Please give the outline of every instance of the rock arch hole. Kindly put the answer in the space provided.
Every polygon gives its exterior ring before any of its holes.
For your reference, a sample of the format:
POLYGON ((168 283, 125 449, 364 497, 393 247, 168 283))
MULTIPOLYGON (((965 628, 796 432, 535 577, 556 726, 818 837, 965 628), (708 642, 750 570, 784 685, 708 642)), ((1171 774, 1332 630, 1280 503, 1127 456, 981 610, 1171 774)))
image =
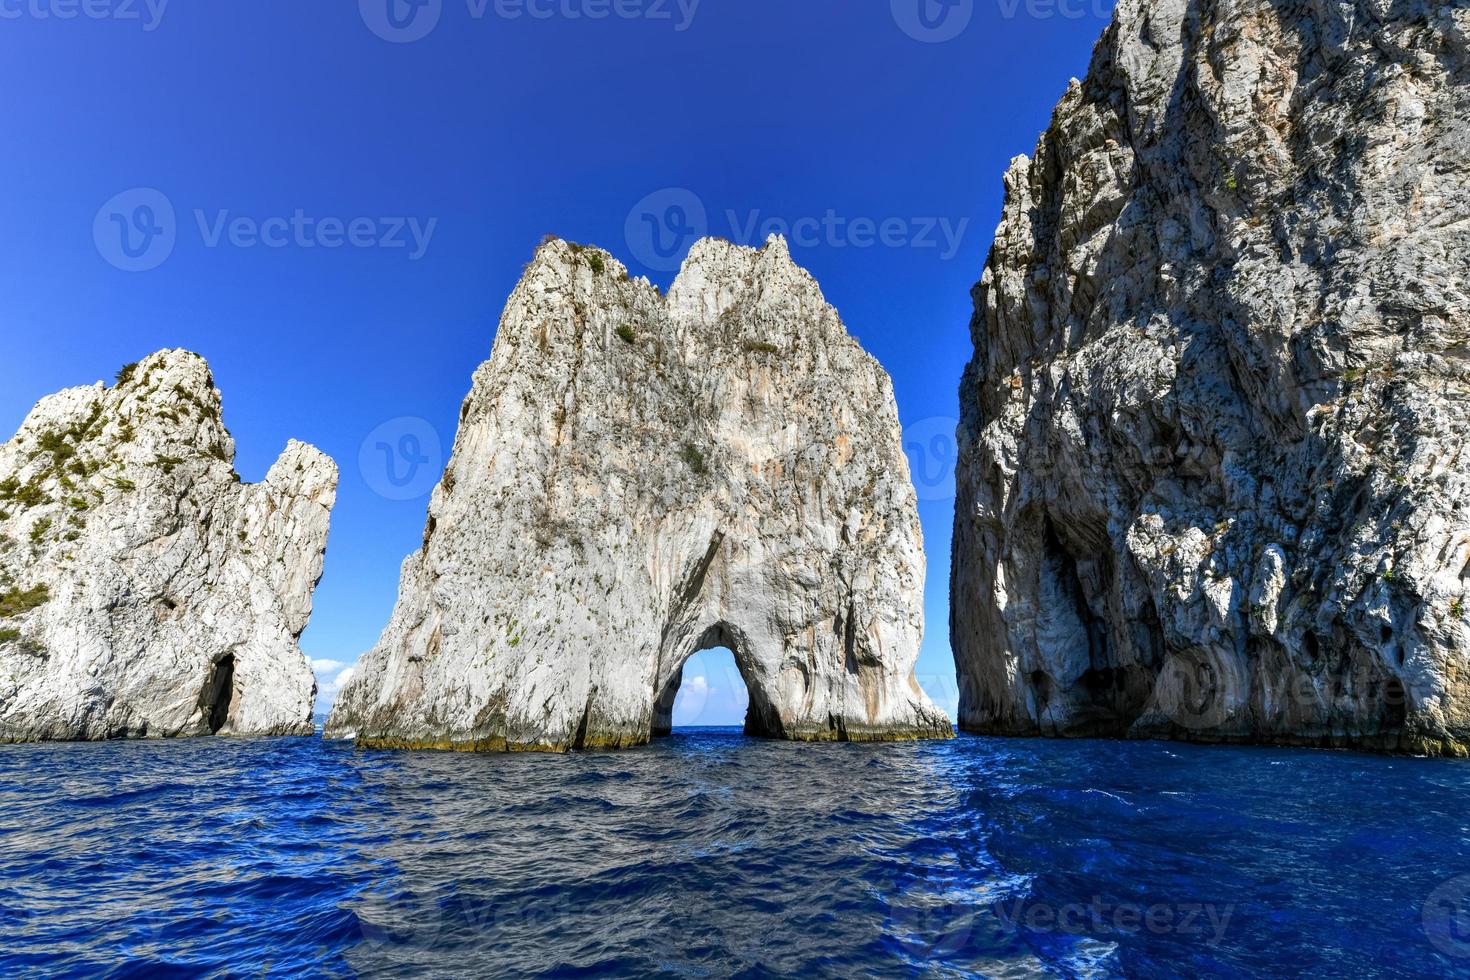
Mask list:
POLYGON ((736 664, 733 652, 725 647, 716 647, 694 654, 683 667, 672 713, 672 728, 680 728, 743 725, 749 706, 749 692, 736 664))
POLYGON ((235 658, 233 654, 228 654, 214 665, 205 686, 201 701, 201 705, 209 733, 213 735, 222 731, 227 724, 235 692, 234 688, 235 658))
POLYGON ((669 735, 677 728, 741 726, 747 736, 774 737, 781 733, 776 713, 755 675, 748 657, 742 647, 739 633, 724 624, 708 629, 668 680, 656 704, 652 734, 655 738, 669 735))

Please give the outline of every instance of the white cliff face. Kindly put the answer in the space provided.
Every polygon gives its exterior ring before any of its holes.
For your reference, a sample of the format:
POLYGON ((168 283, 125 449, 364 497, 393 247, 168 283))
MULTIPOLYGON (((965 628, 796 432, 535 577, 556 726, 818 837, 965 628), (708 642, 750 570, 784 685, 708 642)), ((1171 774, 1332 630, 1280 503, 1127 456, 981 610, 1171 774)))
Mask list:
POLYGON ((891 739, 950 735, 950 725, 912 676, 922 632, 923 561, 920 530, 889 377, 846 331, 811 277, 792 262, 783 240, 756 251, 709 239, 696 245, 667 298, 601 251, 552 240, 541 247, 505 309, 491 359, 478 370, 463 409, 454 455, 432 499, 423 548, 406 560, 393 619, 333 708, 326 734, 377 746, 545 750, 631 746, 668 731, 684 663, 701 648, 730 647, 750 692, 748 733, 790 739, 891 739))
POLYGON ((314 587, 320 576, 338 472, 332 461, 310 446, 292 442, 260 485, 242 485, 233 470, 234 444, 220 417, 220 399, 204 359, 184 351, 164 351, 142 360, 112 389, 99 384, 65 391, 41 400, 13 439, 0 447, 0 741, 68 740, 213 734, 262 735, 311 734, 315 678, 297 643, 310 615, 314 587))
POLYGON ((1470 9, 1450 3, 1122 0, 1085 81, 1069 88, 1032 160, 1020 157, 1006 176, 1007 206, 976 300, 975 357, 964 376, 951 635, 961 677, 961 726, 979 732, 1061 735, 1102 734, 1353 746, 1464 755, 1470 732, 1470 464, 1465 456, 1470 404, 1470 9))

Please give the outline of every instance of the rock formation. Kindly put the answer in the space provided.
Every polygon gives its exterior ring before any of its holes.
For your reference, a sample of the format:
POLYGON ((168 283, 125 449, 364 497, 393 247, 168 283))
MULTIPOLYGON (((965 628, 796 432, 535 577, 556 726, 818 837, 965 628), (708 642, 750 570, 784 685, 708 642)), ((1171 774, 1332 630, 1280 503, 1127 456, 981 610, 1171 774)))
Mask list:
POLYGON ((12 440, 0 447, 0 740, 82 740, 223 733, 262 735, 311 734, 315 678, 296 642, 309 618, 313 588, 320 577, 337 476, 333 462, 311 447, 293 441, 259 485, 241 485, 232 465, 235 444, 220 419, 220 398, 204 360, 184 351, 164 351, 123 369, 116 385, 72 388, 40 401, 12 440))
POLYGON ((903 453, 890 379, 847 333, 812 278, 794 264, 778 237, 758 251, 708 239, 696 244, 667 297, 603 252, 554 240, 542 245, 508 302, 490 360, 480 367, 462 409, 454 455, 431 501, 422 549, 406 560, 393 619, 334 706, 326 733, 371 746, 532 750, 633 746, 668 732, 684 662, 701 648, 729 647, 750 693, 747 733, 798 740, 877 740, 950 735, 950 723, 926 698, 912 675, 922 633, 923 558, 915 495, 903 453))
POLYGON ((1035 154, 1009 169, 1003 218, 975 299, 974 358, 964 375, 951 630, 961 681, 961 728, 986 733, 1131 736, 1327 745, 1461 755, 1470 743, 1470 303, 1470 9, 1445 2, 1122 0, 1083 83, 1072 82, 1035 154))

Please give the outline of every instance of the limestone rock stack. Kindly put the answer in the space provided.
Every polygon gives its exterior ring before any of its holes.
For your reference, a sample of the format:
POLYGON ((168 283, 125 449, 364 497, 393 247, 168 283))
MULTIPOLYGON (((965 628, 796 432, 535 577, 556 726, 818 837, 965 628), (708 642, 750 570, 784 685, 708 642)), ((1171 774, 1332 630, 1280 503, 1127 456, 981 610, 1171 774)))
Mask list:
POLYGON ((393 618, 336 703, 326 733, 376 746, 553 750, 636 745, 667 731, 685 660, 704 647, 730 647, 751 694, 747 732, 786 739, 891 739, 950 735, 950 724, 917 686, 913 673, 922 631, 923 559, 915 496, 903 454, 890 379, 846 331, 811 277, 795 265, 778 237, 758 251, 708 239, 696 244, 667 297, 602 251, 553 240, 541 246, 504 311, 491 358, 478 370, 463 408, 453 457, 432 499, 421 549, 406 559, 393 618))
POLYGON ((314 676, 297 643, 311 613, 313 589, 320 577, 338 471, 332 462, 314 448, 292 441, 261 484, 243 486, 233 469, 234 442, 222 423, 220 397, 204 359, 185 351, 163 351, 123 370, 116 385, 72 388, 40 401, 14 438, 0 447, 0 741, 67 740, 215 734, 260 735, 311 734, 314 676))

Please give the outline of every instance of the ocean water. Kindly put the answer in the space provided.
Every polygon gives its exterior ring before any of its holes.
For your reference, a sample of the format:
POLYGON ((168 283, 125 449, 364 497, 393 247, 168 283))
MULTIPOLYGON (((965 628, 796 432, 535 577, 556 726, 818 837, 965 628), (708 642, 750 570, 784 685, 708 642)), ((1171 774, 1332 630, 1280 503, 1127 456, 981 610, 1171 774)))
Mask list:
POLYGON ((309 739, 0 746, 0 975, 645 976, 1360 977, 1470 976, 1470 764, 1328 752, 1143 743, 1019 741, 964 737, 949 743, 873 746, 783 744, 746 739, 733 730, 687 730, 642 751, 560 757, 371 752, 309 739))

